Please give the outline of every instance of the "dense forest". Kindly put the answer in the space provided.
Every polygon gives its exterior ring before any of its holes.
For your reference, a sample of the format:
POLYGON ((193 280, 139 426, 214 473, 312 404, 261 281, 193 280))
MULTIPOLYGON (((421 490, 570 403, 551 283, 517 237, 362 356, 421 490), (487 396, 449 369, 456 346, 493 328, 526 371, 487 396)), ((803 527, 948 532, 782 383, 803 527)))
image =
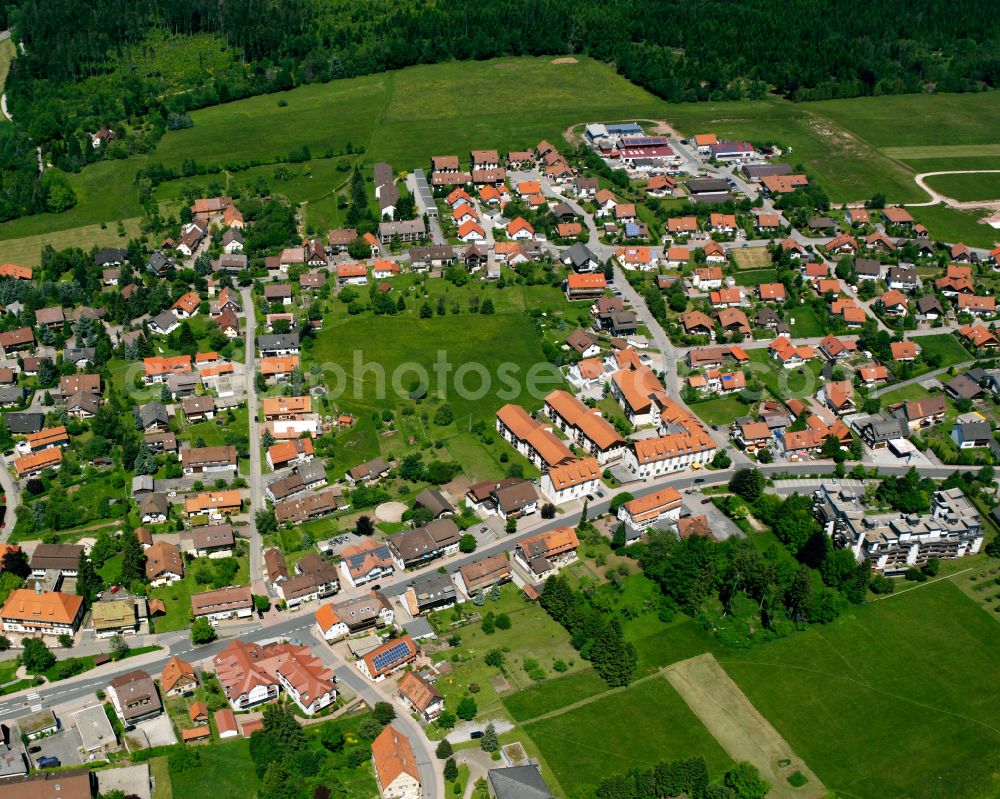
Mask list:
MULTIPOLYGON (((513 55, 584 54, 613 64, 624 76, 670 102, 761 97, 770 90, 796 101, 927 91, 975 91, 1000 84, 1000 18, 989 0, 835 0, 622 0, 614 4, 598 0, 410 0, 391 3, 366 0, 30 0, 17 0, 0 11, 0 25, 10 26, 22 50, 7 79, 8 104, 19 132, 41 146, 54 165, 75 171, 91 160, 151 150, 165 130, 190 125, 189 110, 303 84, 373 73, 418 64, 513 55), (112 144, 92 149, 88 135, 106 126, 118 134, 112 144)), ((0 218, 57 209, 73 200, 23 175, 33 170, 23 139, 13 138, 0 151, 0 218)))

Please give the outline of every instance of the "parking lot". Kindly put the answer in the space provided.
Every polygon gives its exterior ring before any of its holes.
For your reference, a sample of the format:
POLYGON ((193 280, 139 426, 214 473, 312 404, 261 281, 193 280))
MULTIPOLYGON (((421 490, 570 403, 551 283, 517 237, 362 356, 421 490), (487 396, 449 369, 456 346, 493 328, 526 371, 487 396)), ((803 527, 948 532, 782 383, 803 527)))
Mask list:
POLYGON ((62 766, 80 765, 83 761, 80 755, 80 748, 82 744, 79 734, 75 728, 67 728, 47 737, 28 742, 29 757, 32 767, 36 766, 40 758, 48 756, 57 758, 62 766), (37 747, 40 751, 32 751, 37 747))

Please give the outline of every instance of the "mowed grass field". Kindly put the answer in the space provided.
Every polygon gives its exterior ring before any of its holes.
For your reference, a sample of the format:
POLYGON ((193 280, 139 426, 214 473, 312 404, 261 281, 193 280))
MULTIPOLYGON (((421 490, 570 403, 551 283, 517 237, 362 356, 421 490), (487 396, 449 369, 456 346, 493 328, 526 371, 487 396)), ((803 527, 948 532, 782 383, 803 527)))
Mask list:
POLYGON ((636 768, 648 768, 660 761, 700 755, 704 757, 711 774, 717 775, 731 765, 731 760, 663 675, 655 675, 624 690, 596 696, 590 701, 534 721, 529 720, 520 724, 543 753, 547 763, 569 795, 579 786, 596 785, 604 776, 636 768))
POLYGON ((125 247, 129 239, 140 234, 140 217, 124 219, 125 237, 119 236, 117 223, 96 224, 83 227, 57 231, 14 239, 0 241, 0 262, 11 262, 25 266, 32 267, 39 265, 41 250, 48 244, 58 250, 76 246, 88 251, 93 246, 102 247, 125 247))
POLYGON ((1000 232, 979 221, 990 212, 983 210, 961 210, 940 204, 931 206, 915 206, 908 209, 916 221, 925 225, 935 239, 951 242, 963 242, 970 246, 992 248, 1000 238, 1000 232))
POLYGON ((952 333, 942 333, 918 337, 916 340, 920 347, 924 356, 936 354, 942 358, 941 366, 946 367, 974 359, 972 354, 968 352, 958 339, 952 333))
MULTIPOLYGON (((1000 167, 995 173, 938 175, 926 178, 926 183, 934 189, 945 196, 961 201, 994 200, 1000 198, 1000 167)), ((969 167, 986 169, 988 167, 969 167)))
POLYGON ((840 796, 874 799, 905 797, 916 799, 983 799, 1000 795, 1000 693, 995 688, 1000 675, 1000 633, 995 622, 947 579, 858 608, 831 625, 819 626, 747 652, 716 656, 751 701, 813 769, 828 788, 840 796))

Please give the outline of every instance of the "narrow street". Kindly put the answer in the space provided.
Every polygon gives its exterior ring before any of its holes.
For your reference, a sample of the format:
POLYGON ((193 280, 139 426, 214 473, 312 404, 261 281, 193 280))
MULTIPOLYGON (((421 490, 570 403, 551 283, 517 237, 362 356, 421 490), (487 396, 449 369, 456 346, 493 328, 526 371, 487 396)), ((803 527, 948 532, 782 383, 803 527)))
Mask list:
POLYGON ((264 594, 263 579, 263 540, 256 528, 256 513, 263 509, 263 489, 260 427, 257 418, 258 408, 255 383, 256 369, 255 365, 256 353, 256 321, 252 295, 250 287, 243 287, 241 291, 241 300, 245 317, 245 367, 244 372, 249 422, 249 445, 251 472, 249 481, 250 489, 250 547, 250 578, 251 586, 256 593, 264 594))

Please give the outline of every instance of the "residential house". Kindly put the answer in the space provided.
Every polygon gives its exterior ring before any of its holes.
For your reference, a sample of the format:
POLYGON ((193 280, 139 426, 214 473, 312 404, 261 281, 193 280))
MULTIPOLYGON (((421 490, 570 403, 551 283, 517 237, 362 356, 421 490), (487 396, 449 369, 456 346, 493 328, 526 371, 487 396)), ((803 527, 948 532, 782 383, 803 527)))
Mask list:
POLYGON ((145 550, 146 560, 146 576, 151 586, 156 587, 173 584, 183 578, 185 571, 184 560, 179 546, 161 540, 156 542, 150 547, 145 550))
POLYGON ((527 537, 516 544, 513 557, 515 562, 526 570, 527 574, 537 581, 541 581, 556 573, 564 566, 576 559, 576 551, 579 544, 575 531, 569 527, 561 527, 527 537))
POLYGON ((12 590, 0 611, 0 625, 9 638, 14 633, 19 640, 22 635, 44 635, 57 636, 65 633, 73 636, 79 628, 84 616, 83 598, 72 594, 23 588, 12 590))
POLYGON ((135 670, 112 679, 108 686, 107 694, 120 720, 126 728, 130 729, 139 722, 160 715, 163 711, 163 706, 156 686, 149 674, 141 670, 135 670))
POLYGON ((236 586, 193 594, 191 597, 192 611, 194 618, 205 617, 216 627, 220 621, 236 618, 248 618, 252 615, 254 606, 250 586, 236 586))

